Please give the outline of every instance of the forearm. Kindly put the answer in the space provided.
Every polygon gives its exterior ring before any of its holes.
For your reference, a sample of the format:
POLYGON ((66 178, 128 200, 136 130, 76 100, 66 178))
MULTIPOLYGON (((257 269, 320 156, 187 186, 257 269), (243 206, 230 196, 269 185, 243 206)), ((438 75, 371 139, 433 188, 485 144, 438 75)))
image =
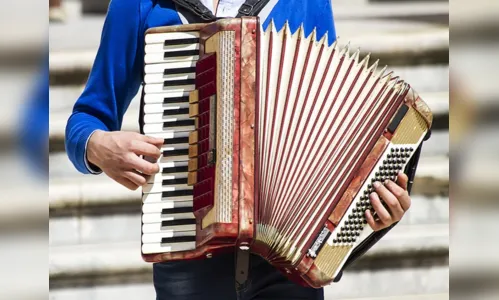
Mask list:
POLYGON ((66 151, 70 160, 79 172, 86 174, 95 173, 99 171, 95 169, 92 170, 87 160, 87 156, 86 152, 88 144, 89 137, 97 130, 109 131, 109 128, 98 118, 90 114, 81 112, 76 112, 69 118, 66 130, 66 151))

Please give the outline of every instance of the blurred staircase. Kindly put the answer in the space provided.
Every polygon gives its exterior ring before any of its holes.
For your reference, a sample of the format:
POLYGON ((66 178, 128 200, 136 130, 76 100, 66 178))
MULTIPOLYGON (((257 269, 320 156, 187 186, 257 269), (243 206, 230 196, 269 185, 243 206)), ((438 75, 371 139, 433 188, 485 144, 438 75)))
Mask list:
MULTIPOLYGON (((435 113, 436 126, 431 139, 425 144, 413 192, 413 206, 400 224, 364 257, 351 267, 344 275, 341 281, 326 288, 326 299, 370 299, 433 300, 448 299, 449 211, 448 134, 448 25, 442 20, 448 17, 448 2, 403 1, 376 3, 365 0, 333 0, 337 30, 341 42, 350 41, 352 49, 359 47, 363 53, 372 52, 372 57, 379 57, 381 65, 388 64, 394 71, 413 85, 435 113)), ((97 48, 104 16, 97 14, 81 15, 81 2, 74 0, 63 1, 67 17, 65 23, 50 24, 50 46, 51 50, 50 133, 50 299, 58 300, 81 299, 97 300, 108 299, 154 299, 151 265, 142 262, 140 254, 140 191, 130 192, 104 176, 85 176, 76 172, 64 153, 64 127, 73 105, 82 90, 97 48), (78 39, 71 38, 77 33, 78 39)), ((124 119, 123 130, 138 130, 138 95, 133 101, 124 119)))

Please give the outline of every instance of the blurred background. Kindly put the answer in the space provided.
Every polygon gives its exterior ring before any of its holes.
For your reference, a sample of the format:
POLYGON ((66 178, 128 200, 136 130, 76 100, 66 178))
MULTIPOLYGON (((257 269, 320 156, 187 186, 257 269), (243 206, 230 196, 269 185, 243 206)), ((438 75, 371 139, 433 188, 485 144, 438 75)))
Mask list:
POLYGON ((451 132, 451 176, 452 180, 451 191, 453 201, 451 205, 451 250, 450 254, 451 270, 451 295, 456 299, 499 299, 499 236, 498 232, 499 206, 498 196, 499 188, 499 87, 498 83, 499 53, 499 2, 480 0, 471 2, 462 0, 451 1, 451 29, 450 39, 452 46, 450 51, 451 69, 451 116, 450 120, 451 132))
POLYGON ((46 3, 37 0, 17 1, 0 0, 0 76, 0 188, 0 299, 39 299, 48 293, 48 279, 46 270, 48 265, 48 192, 47 188, 48 166, 48 53, 47 49, 48 27, 48 7, 46 3))
MULTIPOLYGON (((363 53, 372 52, 372 57, 380 58, 382 66, 386 64, 400 76, 410 82, 430 106, 435 114, 434 132, 431 139, 425 144, 413 193, 413 206, 402 222, 363 258, 346 272, 341 281, 326 288, 326 299, 449 299, 449 289, 449 126, 449 1, 402 1, 332 0, 338 34, 342 43, 351 42, 352 48, 360 47, 363 53)), ((103 176, 85 176, 77 173, 64 153, 64 133, 65 123, 84 85, 98 46, 107 5, 104 0, 61 0, 51 9, 50 38, 50 234, 50 298, 59 300, 80 299, 154 299, 151 266, 143 262, 140 255, 140 192, 130 192, 103 176)), ((137 130, 139 99, 138 95, 132 102, 124 120, 123 130, 137 130)))

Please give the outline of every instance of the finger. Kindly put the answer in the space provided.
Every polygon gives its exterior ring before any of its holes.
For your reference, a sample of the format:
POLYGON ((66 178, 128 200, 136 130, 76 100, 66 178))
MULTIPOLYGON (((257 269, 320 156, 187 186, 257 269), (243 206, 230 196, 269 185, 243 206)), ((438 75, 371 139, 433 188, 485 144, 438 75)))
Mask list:
POLYGON ((164 143, 164 139, 150 136, 139 134, 138 134, 140 137, 138 139, 147 143, 154 145, 158 147, 162 146, 164 143))
POLYGON ((382 223, 386 225, 389 225, 393 223, 393 221, 392 217, 388 211, 383 205, 377 193, 371 193, 369 197, 370 197, 371 204, 373 207, 377 215, 382 223))
POLYGON ((383 229, 383 225, 380 223, 375 221, 371 211, 368 208, 365 213, 366 220, 369 225, 373 231, 379 231, 377 230, 383 229))
POLYGON ((146 160, 142 159, 135 155, 131 155, 128 159, 128 166, 132 169, 136 170, 142 173, 147 175, 151 175, 155 174, 159 172, 159 166, 157 163, 153 163, 149 162, 146 160))
MULTIPOLYGON (((381 185, 375 185, 375 190, 379 197, 381 198, 388 208, 392 218, 392 222, 395 221, 399 221, 402 217, 404 213, 404 212, 403 208, 402 208, 398 198, 384 185, 380 184, 381 185)), ((386 179, 385 184, 387 184, 392 181, 387 180, 386 179)), ((393 183, 394 187, 395 186, 397 185, 393 183)))
MULTIPOLYGON (((399 206, 402 210, 402 214, 409 209, 411 204, 411 200, 409 195, 407 191, 402 187, 392 181, 388 180, 385 182, 385 186, 393 196, 395 196, 398 201, 396 202, 397 210, 399 206)), ((387 202, 384 197, 385 202, 387 202)), ((390 208, 392 209, 391 205, 390 208)))
POLYGON ((139 186, 134 183, 128 179, 124 177, 120 176, 121 177, 113 178, 116 182, 117 182, 121 184, 123 186, 131 190, 136 190, 139 186))
POLYGON ((140 187, 141 186, 145 185, 147 182, 146 176, 137 172, 138 171, 124 171, 123 176, 131 181, 136 185, 140 187))
POLYGON ((397 184, 405 190, 407 190, 408 181, 408 177, 404 172, 400 171, 398 174, 397 179, 397 184))
POLYGON ((138 155, 142 155, 153 158, 157 159, 161 156, 161 152, 158 147, 155 146, 149 143, 144 142, 142 141, 136 140, 132 142, 132 144, 130 150, 138 155))

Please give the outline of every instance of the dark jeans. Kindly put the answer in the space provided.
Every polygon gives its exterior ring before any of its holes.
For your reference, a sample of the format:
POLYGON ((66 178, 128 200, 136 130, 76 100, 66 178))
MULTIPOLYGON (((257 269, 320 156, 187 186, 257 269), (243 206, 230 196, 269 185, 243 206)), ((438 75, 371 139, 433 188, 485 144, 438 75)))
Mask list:
POLYGON ((154 284, 158 300, 287 300, 324 300, 323 289, 306 288, 293 283, 259 256, 251 255, 248 281, 240 290, 236 292, 234 275, 235 271, 235 263, 234 254, 216 255, 210 259, 184 261, 154 264, 154 284))

